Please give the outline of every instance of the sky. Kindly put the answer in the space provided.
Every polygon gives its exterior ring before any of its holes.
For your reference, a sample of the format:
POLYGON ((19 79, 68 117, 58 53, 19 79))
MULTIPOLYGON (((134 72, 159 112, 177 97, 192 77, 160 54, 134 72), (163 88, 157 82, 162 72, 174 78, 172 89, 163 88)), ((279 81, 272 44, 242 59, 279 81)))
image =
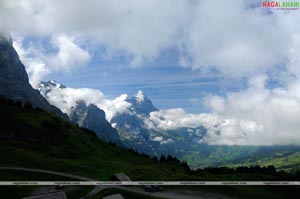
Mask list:
POLYGON ((151 114, 149 123, 157 128, 170 129, 203 125, 209 129, 206 142, 217 144, 259 144, 263 145, 278 144, 299 144, 300 92, 299 76, 300 66, 300 10, 282 10, 263 8, 261 0, 234 0, 222 1, 200 0, 151 0, 147 1, 133 0, 113 0, 107 1, 89 0, 85 1, 73 0, 51 0, 47 1, 33 0, 0 0, 0 30, 11 33, 15 47, 29 75, 31 84, 35 87, 42 80, 53 79, 72 88, 89 88, 100 91, 107 100, 112 100, 124 93, 131 95, 142 89, 160 111, 151 114))

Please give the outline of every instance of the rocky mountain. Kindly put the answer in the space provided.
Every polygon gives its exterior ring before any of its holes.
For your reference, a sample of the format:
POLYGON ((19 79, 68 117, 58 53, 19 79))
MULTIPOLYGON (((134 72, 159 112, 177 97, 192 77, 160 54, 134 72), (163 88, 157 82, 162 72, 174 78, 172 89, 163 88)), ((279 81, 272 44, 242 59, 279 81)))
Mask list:
POLYGON ((135 95, 127 98, 126 101, 131 104, 127 111, 116 115, 112 118, 111 123, 115 124, 115 126, 119 133, 121 139, 125 146, 132 148, 146 154, 159 156, 163 154, 178 155, 180 147, 185 146, 184 150, 188 147, 184 145, 189 145, 193 142, 199 141, 203 136, 206 130, 202 127, 191 129, 184 128, 178 129, 180 133, 175 133, 178 131, 167 131, 160 129, 150 128, 148 123, 149 119, 150 113, 158 110, 153 104, 151 100, 145 95, 144 95, 142 91, 138 91, 135 95), (186 143, 183 141, 186 140, 186 143))
POLYGON ((97 107, 96 105, 92 104, 87 105, 84 101, 79 101, 73 106, 71 111, 69 115, 70 119, 73 123, 77 124, 82 127, 86 128, 95 132, 98 137, 103 140, 108 142, 110 141, 118 145, 118 146, 122 146, 117 130, 112 127, 110 123, 106 120, 105 116, 105 112, 97 107))
POLYGON ((193 167, 202 167, 216 165, 221 163, 238 157, 241 158, 246 156, 255 149, 253 147, 231 146, 215 146, 200 142, 206 134, 206 129, 202 126, 194 128, 180 128, 172 130, 166 130, 155 128, 149 126, 149 114, 154 111, 158 111, 158 109, 153 105, 151 101, 142 91, 138 91, 136 95, 127 98, 126 101, 131 104, 127 111, 116 115, 112 118, 111 123, 115 124, 117 130, 123 143, 126 147, 132 148, 140 152, 155 156, 170 154, 188 162, 193 167))
MULTIPOLYGON (((215 165, 234 158, 244 157, 252 150, 246 147, 226 146, 213 146, 200 142, 206 133, 206 129, 201 126, 194 128, 182 128, 171 130, 164 130, 149 126, 150 113, 158 110, 151 101, 142 91, 138 91, 135 95, 122 98, 129 106, 124 110, 115 114, 110 120, 110 124, 106 121, 104 112, 94 105, 84 100, 77 101, 66 111, 72 121, 80 126, 93 130, 102 139, 108 141, 112 141, 120 145, 120 143, 124 146, 152 156, 171 155, 175 156, 183 160, 188 160, 189 164, 194 167, 199 167, 215 165), (115 128, 114 130, 111 126, 115 128)), ((62 98, 59 104, 61 108, 66 108, 67 104, 63 101, 72 98, 71 94, 64 89, 70 89, 52 80, 47 82, 42 82, 38 88, 43 96, 50 102, 62 98)))
POLYGON ((24 66, 21 62, 16 51, 15 50, 12 45, 12 40, 10 36, 0 35, 0 95, 7 98, 12 99, 16 101, 20 101, 24 104, 29 102, 34 108, 38 107, 53 113, 67 120, 68 120, 67 115, 62 113, 59 109, 54 106, 50 105, 40 94, 37 90, 33 89, 29 82, 28 76, 24 66))
POLYGON ((143 91, 139 90, 135 95, 131 97, 126 100, 128 102, 132 105, 130 108, 131 112, 145 116, 149 116, 150 113, 156 111, 158 111, 158 109, 153 105, 151 100, 145 95, 144 95, 143 91))
POLYGON ((153 105, 151 100, 139 90, 136 95, 127 98, 126 101, 131 104, 127 111, 116 115, 112 118, 111 123, 115 124, 115 128, 117 129, 121 139, 123 143, 126 147, 132 148, 141 152, 152 155, 157 155, 163 153, 158 153, 158 147, 154 147, 155 141, 153 142, 152 138, 155 133, 155 130, 149 129, 146 123, 148 117, 150 113, 154 111, 158 111, 158 109, 153 105))
MULTIPOLYGON (((111 141, 119 146, 123 146, 120 140, 117 130, 112 127, 110 123, 106 120, 106 116, 104 111, 97 107, 96 105, 85 102, 85 101, 80 100, 75 102, 67 113, 71 121, 75 124, 77 124, 81 127, 86 128, 95 132, 99 138, 107 142, 111 141)), ((45 98, 49 100, 49 93, 54 92, 61 92, 68 87, 64 86, 66 85, 60 84, 53 80, 51 80, 46 82, 42 82, 38 85, 38 89, 45 98)))

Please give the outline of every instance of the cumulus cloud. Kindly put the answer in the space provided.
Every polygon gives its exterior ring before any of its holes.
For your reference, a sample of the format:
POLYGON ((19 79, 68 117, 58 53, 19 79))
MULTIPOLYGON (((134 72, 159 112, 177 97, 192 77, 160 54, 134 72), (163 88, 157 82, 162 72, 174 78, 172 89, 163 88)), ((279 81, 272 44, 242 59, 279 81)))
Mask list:
POLYGON ((81 48, 75 42, 75 38, 73 37, 69 37, 65 35, 59 35, 57 36, 52 37, 52 45, 59 49, 58 50, 55 55, 51 56, 47 60, 49 64, 53 67, 63 68, 64 69, 69 71, 74 67, 78 67, 82 65, 84 65, 89 61, 91 57, 88 51, 85 50, 81 48))
POLYGON ((228 93, 226 97, 212 96, 207 99, 207 103, 210 107, 214 114, 218 115, 219 119, 224 121, 216 128, 211 131, 206 138, 207 141, 211 143, 222 144, 248 144, 252 145, 291 144, 300 144, 300 136, 299 132, 300 126, 298 119, 300 115, 300 87, 299 81, 291 83, 285 88, 281 88, 267 89, 265 86, 266 77, 259 76, 250 81, 248 89, 244 91, 228 93))
POLYGON ((145 60, 152 60, 158 57, 161 52, 169 48, 177 49, 180 53, 179 64, 185 67, 189 67, 203 71, 215 70, 228 77, 240 78, 258 73, 277 70, 279 65, 295 75, 299 69, 297 52, 299 48, 300 32, 298 25, 299 12, 289 11, 271 11, 261 7, 261 1, 233 0, 218 2, 216 7, 216 2, 208 0, 195 1, 191 0, 167 0, 163 1, 157 0, 146 1, 130 0, 122 3, 117 0, 106 1, 88 0, 84 2, 77 0, 69 0, 61 1, 57 0, 43 1, 35 0, 19 1, 3 0, 0 6, 0 29, 7 30, 23 34, 33 34, 45 36, 62 33, 89 38, 94 42, 108 47, 108 52, 123 51, 129 54, 130 60, 133 65, 142 65, 145 60))
POLYGON ((163 140, 163 137, 161 136, 156 136, 150 139, 153 141, 155 141, 159 142, 163 140))
POLYGON ((172 143, 174 142, 174 140, 170 138, 166 139, 165 139, 161 136, 155 136, 150 139, 155 142, 159 142, 160 144, 160 145, 172 143))
POLYGON ((282 14, 277 13, 267 14, 265 10, 261 8, 260 4, 256 7, 253 6, 257 1, 232 0, 219 2, 217 7, 215 1, 199 1, 194 10, 194 16, 190 26, 187 27, 187 34, 182 49, 183 51, 182 64, 196 69, 209 70, 214 69, 229 77, 238 77, 247 76, 257 72, 267 71, 270 67, 275 68, 276 64, 283 63, 288 56, 289 50, 293 45, 293 40, 290 36, 291 33, 283 29, 284 24, 281 24, 279 17, 285 18, 290 16, 290 14, 282 14), (284 38, 285 40, 279 49, 277 46, 279 41, 284 38))
POLYGON ((175 44, 176 36, 190 14, 188 8, 190 4, 180 0, 167 0, 163 1, 157 0, 146 1, 130 0, 123 2, 116 0, 106 1, 88 0, 83 2, 79 0, 66 0, 62 1, 58 0, 42 1, 37 0, 19 1, 5 0, 1 2, 0 13, 0 29, 3 29, 24 34, 49 35, 60 33, 72 34, 74 33, 91 38, 94 42, 98 42, 112 49, 120 49, 128 51, 132 57, 132 65, 140 64, 144 60, 151 59, 158 56, 161 51, 166 48, 175 44))
POLYGON ((46 97, 50 104, 54 105, 61 109, 65 113, 70 114, 71 108, 79 101, 83 101, 89 104, 94 104, 104 111, 106 114, 106 118, 109 122, 112 118, 112 117, 119 113, 123 113, 123 112, 127 111, 131 104, 124 100, 128 98, 127 94, 123 94, 116 98, 111 100, 106 98, 102 92, 98 90, 86 88, 77 88, 79 89, 71 88, 66 88, 52 87, 51 92, 44 92, 42 89, 41 93, 46 97))
POLYGON ((166 139, 168 140, 164 140, 160 142, 161 146, 163 144, 167 144, 175 142, 174 141, 174 140, 170 138, 166 139))
POLYGON ((51 38, 51 43, 53 47, 57 49, 55 52, 46 53, 44 49, 40 45, 31 44, 26 47, 23 44, 23 37, 19 36, 14 37, 13 45, 17 52, 21 60, 24 64, 28 73, 30 78, 30 82, 34 87, 49 74, 56 71, 62 71, 69 72, 74 69, 87 64, 91 57, 88 51, 81 48, 75 43, 75 38, 65 35, 56 35, 51 38))
POLYGON ((268 89, 265 85, 267 78, 266 76, 257 76, 249 81, 249 87, 243 91, 229 93, 224 97, 213 95, 207 96, 205 103, 207 107, 211 109, 211 113, 193 114, 189 114, 181 109, 176 109, 166 110, 150 113, 150 120, 153 128, 166 129, 174 129, 182 127, 188 127, 193 128, 203 126, 207 129, 207 133, 204 137, 202 141, 210 144, 225 145, 288 145, 290 144, 299 145, 300 141, 300 132, 299 134, 300 125, 299 121, 300 115, 300 81, 291 82, 286 88, 280 88, 268 89))
POLYGON ((194 114, 186 113, 182 108, 179 108, 175 109, 169 109, 152 112, 150 114, 148 125, 151 128, 157 128, 165 130, 172 130, 185 127, 195 128, 198 127, 202 125, 207 126, 212 126, 215 124, 217 120, 215 115, 210 115, 205 113, 199 114, 194 114))

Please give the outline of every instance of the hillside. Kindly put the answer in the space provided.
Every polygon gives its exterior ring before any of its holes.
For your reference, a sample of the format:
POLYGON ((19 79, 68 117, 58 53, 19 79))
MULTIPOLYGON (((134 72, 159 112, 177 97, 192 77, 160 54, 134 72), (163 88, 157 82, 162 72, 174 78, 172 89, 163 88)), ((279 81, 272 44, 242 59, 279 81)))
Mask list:
POLYGON ((113 174, 122 172, 125 173, 135 180, 159 180, 192 179, 187 175, 187 171, 179 164, 172 164, 172 165, 160 163, 141 156, 127 150, 110 145, 98 139, 95 133, 88 130, 77 127, 52 114, 40 109, 33 109, 29 106, 22 108, 11 102, 7 102, 2 99, 0 103, 0 119, 1 123, 0 128, 0 148, 1 166, 15 166, 44 169, 67 172, 102 180, 108 180, 113 174))
POLYGON ((245 157, 237 158, 233 160, 229 161, 228 161, 223 165, 233 167, 241 166, 258 165, 264 166, 269 165, 273 165, 279 170, 293 171, 299 169, 300 167, 300 147, 298 146, 273 146, 271 147, 260 147, 245 157))

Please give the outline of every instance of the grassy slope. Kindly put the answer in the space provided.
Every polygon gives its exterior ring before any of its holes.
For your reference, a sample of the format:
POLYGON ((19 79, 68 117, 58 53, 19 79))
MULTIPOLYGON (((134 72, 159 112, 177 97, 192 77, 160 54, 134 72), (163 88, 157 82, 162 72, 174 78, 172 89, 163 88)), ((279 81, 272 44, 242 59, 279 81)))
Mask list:
MULTIPOLYGON (((221 163, 227 162, 236 158, 236 157, 243 156, 243 154, 248 153, 250 152, 248 151, 255 150, 250 147, 234 146, 206 146, 206 147, 209 151, 206 154, 202 152, 199 152, 199 149, 200 145, 194 145, 193 147, 192 145, 190 151, 183 156, 182 159, 186 160, 192 168, 202 168, 212 166, 218 166, 223 164, 221 163)), ((203 149, 206 145, 201 145, 203 149)))
POLYGON ((300 147, 294 146, 289 146, 287 147, 280 147, 272 149, 268 149, 264 147, 254 152, 247 157, 235 160, 236 161, 229 162, 223 165, 225 165, 231 167, 243 166, 256 165, 266 166, 269 165, 273 165, 279 170, 284 170, 289 171, 297 169, 300 169, 300 147))
POLYGON ((59 118, 42 110, 23 109, 19 107, 0 102, 0 120, 2 123, 0 127, 1 136, 0 145, 0 156, 1 158, 0 165, 17 166, 31 168, 36 168, 52 170, 70 173, 94 178, 100 180, 107 180, 115 173, 123 172, 127 174, 134 180, 168 180, 191 179, 186 173, 188 173, 179 165, 169 165, 156 162, 137 155, 126 150, 115 147, 99 140, 94 133, 84 129, 79 128, 66 122, 59 118), (19 127, 23 127, 9 138, 5 138, 6 132, 10 132, 19 127))

